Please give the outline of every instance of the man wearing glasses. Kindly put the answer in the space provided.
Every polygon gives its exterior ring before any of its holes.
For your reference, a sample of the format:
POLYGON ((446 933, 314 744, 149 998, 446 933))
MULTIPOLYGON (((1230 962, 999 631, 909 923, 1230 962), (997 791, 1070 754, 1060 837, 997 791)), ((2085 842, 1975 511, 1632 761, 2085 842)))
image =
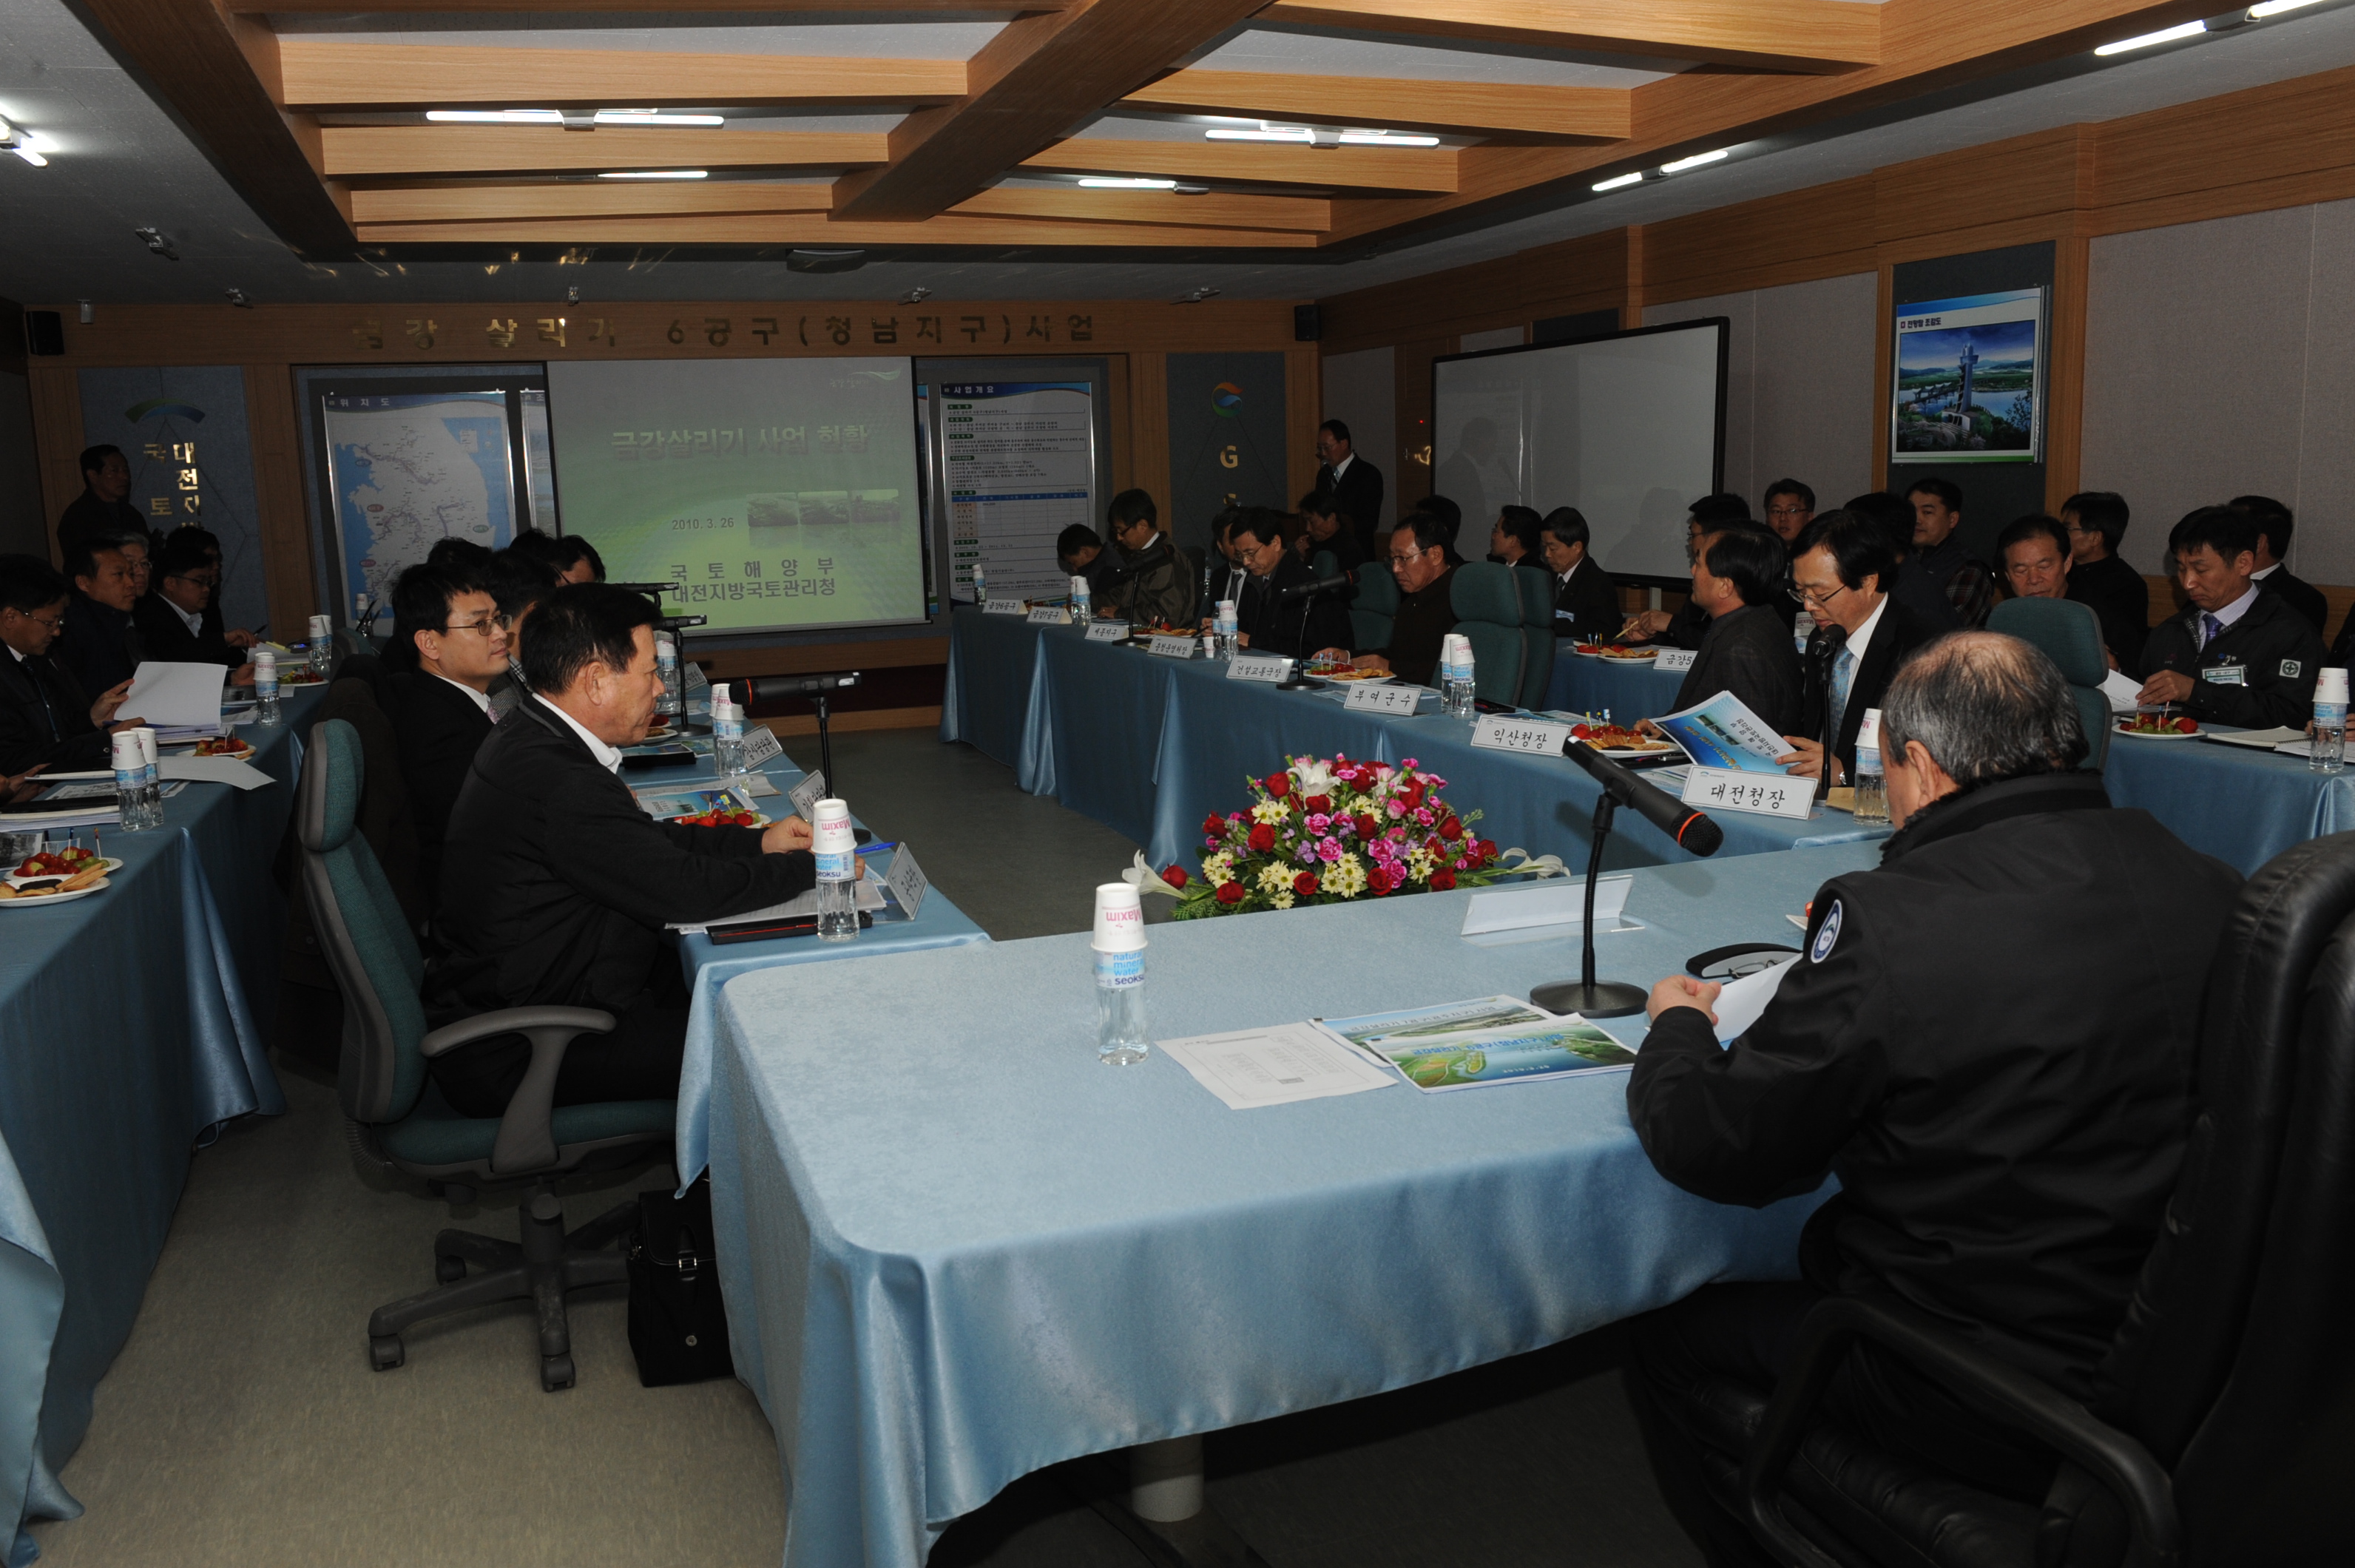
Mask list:
MULTIPOLYGON (((1401 521, 1389 538, 1388 565, 1394 575, 1401 596, 1387 646, 1352 659, 1355 667, 1390 671, 1407 682, 1428 686, 1434 678, 1444 637, 1457 624, 1452 606, 1452 581, 1456 569, 1446 560, 1447 525, 1437 517, 1418 510, 1401 521)), ((1348 649, 1332 647, 1320 652, 1347 657, 1348 649)))
POLYGON ((395 638, 414 647, 416 668, 389 677, 390 714, 419 841, 421 882, 429 890, 436 888, 448 820, 480 745, 493 731, 495 720, 489 692, 494 680, 507 673, 508 627, 491 593, 474 578, 430 565, 404 570, 394 584, 395 638))
POLYGON ((249 685, 252 674, 244 650, 232 645, 211 609, 220 581, 220 569, 202 539, 191 537, 196 530, 177 530, 166 536, 155 568, 153 588, 133 607, 133 623, 143 639, 147 658, 161 662, 215 664, 232 669, 229 685, 249 685))
POLYGON ((1857 739, 1865 710, 1878 708, 1892 677, 1910 654, 1937 634, 1904 605, 1891 601, 1883 587, 1896 572, 1896 555, 1883 529, 1870 519, 1845 509, 1816 517, 1793 544, 1793 595, 1817 623, 1806 655, 1802 702, 1803 733, 1785 735, 1795 750, 1778 759, 1791 774, 1819 778, 1828 771, 1832 786, 1854 776, 1857 739))
POLYGON ((0 774, 17 776, 42 763, 59 772, 107 767, 110 732, 139 725, 139 718, 114 719, 128 691, 128 679, 91 700, 72 676, 48 655, 65 620, 69 589, 63 577, 46 562, 25 555, 0 556, 0 774))

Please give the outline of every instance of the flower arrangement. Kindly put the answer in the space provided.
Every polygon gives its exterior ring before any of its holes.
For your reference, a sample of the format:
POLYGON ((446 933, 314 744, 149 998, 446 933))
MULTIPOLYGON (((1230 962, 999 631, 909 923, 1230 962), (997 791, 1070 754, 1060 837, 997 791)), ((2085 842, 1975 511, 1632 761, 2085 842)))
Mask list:
MULTIPOLYGON (((1199 877, 1174 864, 1158 872, 1159 891, 1178 897, 1174 918, 1184 919, 1487 885, 1502 877, 1523 873, 1557 874, 1561 867, 1551 856, 1536 860, 1518 848, 1504 850, 1471 831, 1482 812, 1459 813, 1441 796, 1446 782, 1407 759, 1396 765, 1336 757, 1328 761, 1293 757, 1285 769, 1248 782, 1254 799, 1247 811, 1207 816, 1199 877)), ((1132 871, 1129 878, 1143 886, 1146 878, 1132 871)))

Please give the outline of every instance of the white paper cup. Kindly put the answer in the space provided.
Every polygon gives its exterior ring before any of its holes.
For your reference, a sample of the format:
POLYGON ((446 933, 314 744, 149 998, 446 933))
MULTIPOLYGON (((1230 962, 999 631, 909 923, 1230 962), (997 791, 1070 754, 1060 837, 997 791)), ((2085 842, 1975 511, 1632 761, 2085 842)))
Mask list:
POLYGON ((814 805, 811 820, 814 834, 812 849, 816 854, 840 854, 855 852, 857 847, 854 829, 846 803, 837 798, 822 798, 814 805))
POLYGON ((1877 709, 1866 709, 1860 722, 1857 744, 1859 748, 1879 749, 1878 728, 1881 711, 1877 709))
POLYGON ((111 762, 114 771, 137 775, 144 770, 144 761, 135 731, 120 731, 111 737, 111 762))
POLYGON ((143 726, 127 732, 136 739, 144 767, 152 769, 159 765, 155 731, 151 728, 143 726))
POLYGON ((2346 668, 2326 667, 2318 671, 2313 700, 2318 702, 2344 703, 2349 700, 2349 677, 2346 668))
POLYGON ((1072 575, 1070 580, 1071 594, 1075 597, 1090 596, 1090 589, 1086 579, 1079 575, 1072 575))
POLYGON ((1125 882, 1113 882, 1097 886, 1091 947, 1099 952, 1127 952, 1142 950, 1147 945, 1138 890, 1125 882))

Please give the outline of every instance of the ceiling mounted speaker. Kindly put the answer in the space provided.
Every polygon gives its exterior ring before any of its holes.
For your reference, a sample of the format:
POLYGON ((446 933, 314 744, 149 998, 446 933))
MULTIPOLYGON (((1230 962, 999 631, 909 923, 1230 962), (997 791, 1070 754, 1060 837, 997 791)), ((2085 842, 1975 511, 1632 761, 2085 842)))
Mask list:
POLYGON ((837 273, 859 270, 865 263, 865 252, 861 251, 817 251, 796 249, 789 252, 786 262, 789 271, 806 273, 837 273))

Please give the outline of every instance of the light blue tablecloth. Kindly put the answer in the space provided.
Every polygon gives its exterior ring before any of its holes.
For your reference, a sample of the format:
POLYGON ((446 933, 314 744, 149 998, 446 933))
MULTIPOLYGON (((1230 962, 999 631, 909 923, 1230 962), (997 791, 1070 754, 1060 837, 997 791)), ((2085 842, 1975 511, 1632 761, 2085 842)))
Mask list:
POLYGON ((2194 848, 2221 859, 2250 875, 2281 852, 2311 837, 2355 827, 2355 775, 2314 773, 2304 759, 2199 740, 2176 741, 2113 735, 2104 770, 2106 789, 2115 805, 2146 808, 2194 848))
MULTIPOLYGON (((1789 1277, 1809 1198, 1759 1211, 1714 1205, 1673 1189, 1653 1172, 1626 1120, 1624 1074, 1427 1095, 1404 1086, 1246 1113, 1228 1110, 1163 1052, 1129 1070, 1096 1063, 1087 938, 1074 935, 879 958, 857 966, 738 976, 723 988, 710 1118, 719 1254, 738 1372, 759 1395, 779 1437, 788 1502, 787 1568, 916 1567, 944 1527, 1025 1473, 1080 1455, 1220 1428, 1392 1389, 1534 1349, 1678 1298, 1712 1279, 1789 1277)), ((1147 964, 1156 1039, 1506 992, 1575 973, 1577 944, 1562 938, 1479 947, 1457 937, 1467 892, 1153 927, 1147 964)), ((1852 846, 1638 870, 1626 912, 1646 927, 1602 938, 1603 976, 1647 985, 1700 951, 1742 940, 1791 943, 1796 913, 1827 878, 1873 862, 1872 847, 1852 846)), ((1641 1019, 1611 1026, 1636 1044, 1641 1019)))
POLYGON ((80 1511, 54 1477, 86 1433, 94 1389, 129 1333, 186 1177, 191 1145, 233 1116, 284 1110, 252 1003, 273 998, 283 907, 269 869, 291 804, 298 726, 320 693, 289 693, 286 724, 245 731, 260 747, 253 763, 280 782, 256 792, 197 783, 165 804, 165 828, 140 835, 101 829, 103 850, 126 861, 100 895, 55 907, 0 910, 0 1488, 12 1501, 10 1563, 28 1563, 37 1552, 24 1518, 71 1518, 80 1511))
POLYGON ((1566 643, 1558 643, 1545 706, 1552 709, 1601 715, 1607 709, 1614 722, 1624 724, 1675 710, 1674 699, 1683 678, 1682 672, 1663 672, 1647 664, 1620 662, 1574 654, 1566 643))

